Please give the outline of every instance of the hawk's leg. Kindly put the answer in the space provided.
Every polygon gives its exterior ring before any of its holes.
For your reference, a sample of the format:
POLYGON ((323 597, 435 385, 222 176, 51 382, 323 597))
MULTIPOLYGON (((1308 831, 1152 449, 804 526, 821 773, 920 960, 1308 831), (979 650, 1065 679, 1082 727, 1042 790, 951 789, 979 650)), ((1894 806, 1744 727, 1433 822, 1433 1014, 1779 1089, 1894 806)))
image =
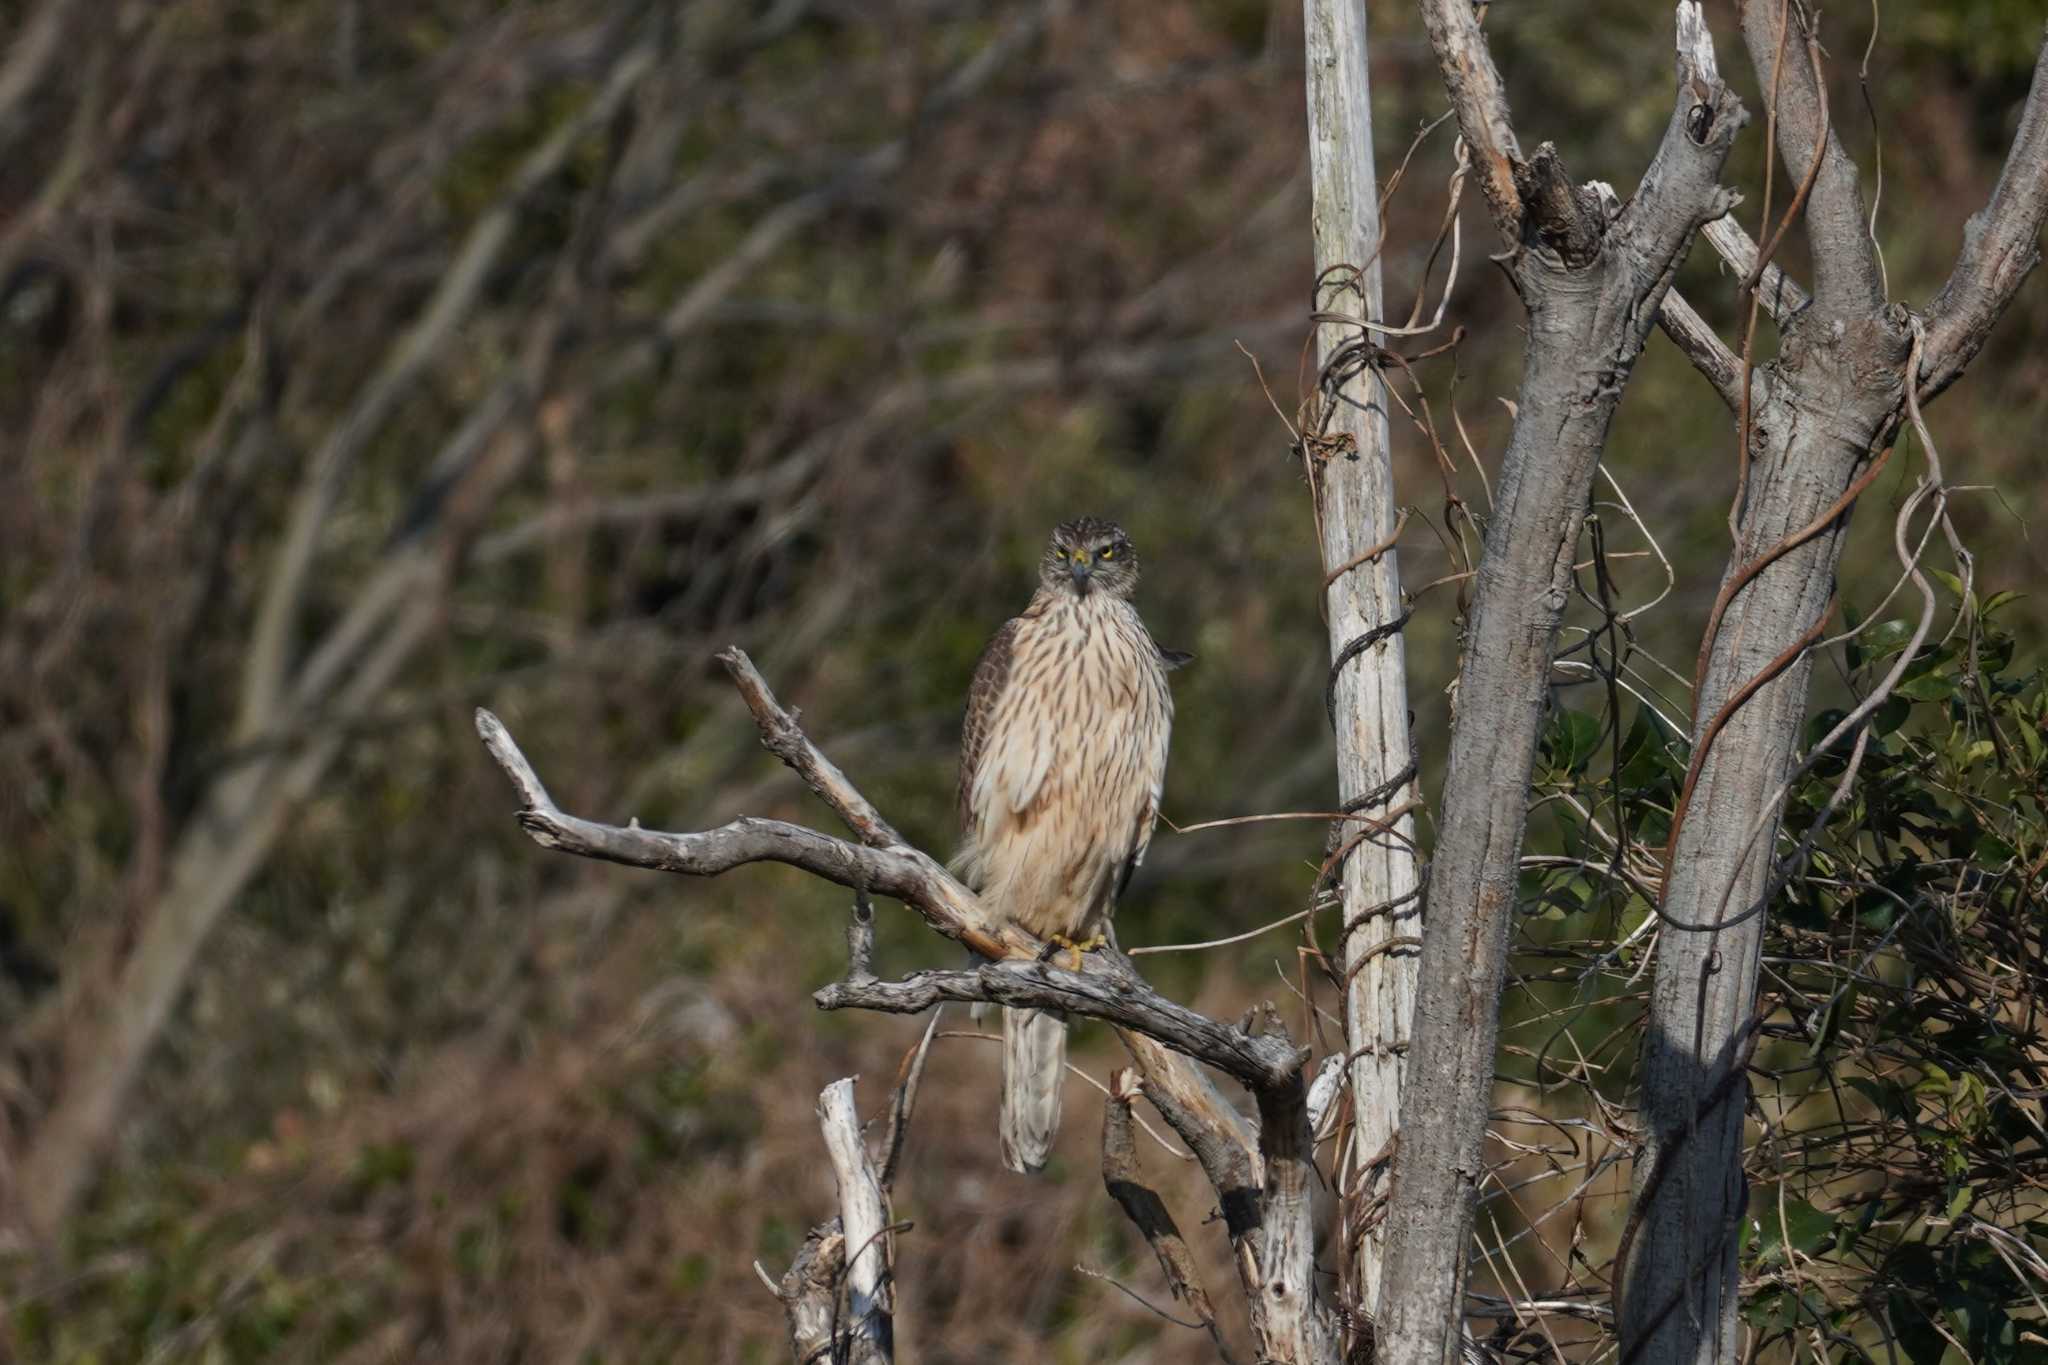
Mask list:
POLYGON ((1048 936, 1048 944, 1055 948, 1064 948, 1072 954, 1070 970, 1077 972, 1081 970, 1083 954, 1104 947, 1109 941, 1105 935, 1099 933, 1088 939, 1077 941, 1063 934, 1055 933, 1048 936))

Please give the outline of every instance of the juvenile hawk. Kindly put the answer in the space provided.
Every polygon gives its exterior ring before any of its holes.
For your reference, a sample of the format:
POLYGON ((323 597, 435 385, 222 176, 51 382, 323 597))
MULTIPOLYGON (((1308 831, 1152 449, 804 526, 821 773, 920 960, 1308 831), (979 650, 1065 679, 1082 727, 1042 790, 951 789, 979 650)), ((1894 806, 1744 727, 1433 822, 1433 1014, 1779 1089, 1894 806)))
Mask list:
MULTIPOLYGON (((1137 556, 1126 533, 1114 523, 1087 517, 1055 528, 1040 565, 1040 585, 1023 612, 996 632, 974 673, 965 716, 959 798, 965 841, 955 865, 994 915, 1050 942, 1081 951, 1102 945, 1116 901, 1146 852, 1158 813, 1173 707, 1165 673, 1188 657, 1161 653, 1129 600, 1138 580, 1137 556)), ((999 1130, 1005 1162, 1014 1171, 1036 1171, 1046 1160, 1060 1120, 1066 1025, 1058 1013, 1004 1009, 1004 1080, 999 1130)))

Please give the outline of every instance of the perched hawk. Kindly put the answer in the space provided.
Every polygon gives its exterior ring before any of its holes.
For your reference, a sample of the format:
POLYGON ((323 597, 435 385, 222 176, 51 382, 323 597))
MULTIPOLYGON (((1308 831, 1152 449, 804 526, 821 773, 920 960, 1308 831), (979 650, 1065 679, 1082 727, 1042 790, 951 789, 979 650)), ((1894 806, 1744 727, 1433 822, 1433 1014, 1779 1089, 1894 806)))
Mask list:
MULTIPOLYGON (((1158 814, 1173 708, 1165 673, 1188 658, 1160 651, 1129 600, 1138 580, 1138 561, 1128 536, 1114 523, 1086 517, 1055 528, 1040 565, 1040 585, 1023 613, 998 630, 976 667, 965 715, 959 801, 966 839, 955 865, 995 917, 1063 947, 1085 952, 1104 943, 1116 900, 1145 854, 1158 814)), ((1005 1163, 1015 1171, 1037 1170, 1046 1160, 1060 1120, 1066 1025, 1057 1013, 1004 1010, 1004 1078, 1000 1130, 1005 1163)))

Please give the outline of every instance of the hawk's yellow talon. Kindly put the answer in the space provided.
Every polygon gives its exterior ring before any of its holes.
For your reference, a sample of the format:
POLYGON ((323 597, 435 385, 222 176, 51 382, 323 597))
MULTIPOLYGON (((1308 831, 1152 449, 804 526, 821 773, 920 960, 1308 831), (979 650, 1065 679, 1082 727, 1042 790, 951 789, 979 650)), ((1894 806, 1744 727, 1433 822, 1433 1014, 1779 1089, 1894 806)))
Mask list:
POLYGON ((1105 935, 1099 933, 1086 940, 1077 941, 1063 934, 1055 933, 1048 936, 1048 942, 1054 946, 1068 951, 1071 955, 1071 963, 1068 970, 1078 973, 1082 967, 1084 954, 1105 946, 1108 940, 1105 935))

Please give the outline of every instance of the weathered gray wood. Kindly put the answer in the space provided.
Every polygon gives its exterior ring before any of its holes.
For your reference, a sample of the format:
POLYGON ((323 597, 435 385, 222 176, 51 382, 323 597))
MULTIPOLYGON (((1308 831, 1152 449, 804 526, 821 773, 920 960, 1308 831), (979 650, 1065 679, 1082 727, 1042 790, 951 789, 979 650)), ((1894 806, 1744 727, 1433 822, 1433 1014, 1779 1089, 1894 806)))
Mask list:
POLYGON ((1307 1114, 1305 1078, 1299 1068, 1284 1083, 1259 1089, 1260 1151, 1263 1171, 1259 1235, 1249 1243, 1257 1279, 1246 1276, 1247 1290, 1255 1287, 1253 1326, 1263 1359, 1311 1364, 1338 1360, 1337 1343, 1332 1316, 1317 1290, 1312 1195, 1320 1177, 1314 1165, 1314 1145, 1307 1114))
MULTIPOLYGON (((1812 655, 1798 651, 1817 634, 1832 598, 1846 512, 1826 529, 1773 560, 1735 594, 1703 651, 1702 681, 1695 701, 1693 790, 1669 856, 1643 1071, 1646 1150, 1637 1165, 1619 1308, 1624 1361, 1662 1365, 1729 1365, 1739 1358, 1734 1232, 1746 1205, 1741 1166, 1746 1080, 1767 887, 1774 869, 1778 794, 1791 770, 1806 708, 1812 655), (1724 717, 1733 697, 1774 667, 1782 670, 1724 717)), ((1817 275, 1810 307, 1793 285, 1764 283, 1784 331, 1778 355, 1759 371, 1750 483, 1724 587, 1837 505, 1902 422, 1912 329, 1909 313, 1873 294, 1874 267, 1853 167, 1831 136, 1805 214, 1817 275)), ((2048 52, 2044 47, 2014 147, 1989 206, 1972 221, 1961 260, 1932 310, 1919 381, 1929 397, 1960 374, 2034 263, 2048 197, 2048 52)), ((1821 130, 1811 67, 1795 16, 1782 63, 1779 152, 1794 174, 1803 173, 1821 130)), ((1743 30, 1765 90, 1776 51, 1776 6, 1751 5, 1743 30)), ((1747 274, 1757 250, 1740 231, 1722 231, 1714 245, 1747 274)))
POLYGON ((1331 1313, 1313 1289, 1315 1271, 1311 1193, 1317 1177, 1312 1164, 1313 1147, 1307 1120, 1305 1078, 1298 1072, 1283 1084, 1258 1090, 1260 1120, 1255 1139, 1244 1119, 1197 1072, 1170 1064, 1179 1060, 1147 1037, 1126 1032, 1123 1036, 1155 1108, 1195 1154, 1216 1194, 1247 1305, 1249 1323, 1261 1360, 1296 1365, 1335 1365, 1340 1357, 1331 1313))
POLYGON ((821 1010, 856 1008, 893 1013, 920 1013, 942 1002, 984 1003, 1059 1011, 1099 1019, 1152 1036, 1181 1054, 1201 1060, 1253 1088, 1281 1085, 1300 1073, 1305 1053, 1283 1038, 1253 1035, 1209 1018, 1155 993, 1133 972, 1117 970, 1107 952, 1085 956, 1079 973, 1049 962, 999 962, 968 970, 918 972, 900 981, 840 981, 821 988, 813 997, 821 1010))
POLYGON ((1441 1365, 1458 1359, 1465 1260, 1483 1164, 1500 999, 1532 764, 1547 698, 1552 639, 1570 586, 1573 554, 1612 414, 1679 262, 1701 224, 1724 213, 1734 199, 1716 180, 1744 113, 1720 79, 1698 4, 1678 5, 1677 99, 1659 149, 1635 194, 1610 223, 1595 192, 1574 189, 1548 146, 1522 161, 1472 7, 1463 0, 1423 0, 1432 42, 1467 141, 1487 176, 1488 197, 1530 319, 1515 428, 1505 457, 1468 623, 1436 854, 1431 871, 1409 1074, 1429 1081, 1410 1085, 1403 1098, 1389 1214, 1390 1234, 1377 1331, 1382 1358, 1408 1365, 1441 1365))
POLYGON ((838 1312, 839 1290, 844 1277, 845 1242, 837 1216, 810 1230, 803 1247, 774 1289, 783 1304, 794 1361, 799 1365, 812 1365, 831 1360, 838 1312))
POLYGON ((862 1136, 853 1096, 854 1080, 850 1077, 832 1083, 820 1093, 817 1110, 840 1198, 840 1222, 844 1247, 846 1299, 843 1327, 845 1357, 856 1365, 893 1359, 893 1293, 890 1282, 887 1201, 862 1136))
MULTIPOLYGON (((1404 640, 1397 631, 1346 658, 1347 647, 1401 617, 1403 606, 1396 555, 1397 507, 1392 478, 1386 396, 1378 369, 1364 363, 1332 366, 1345 347, 1372 340, 1356 325, 1329 323, 1318 330, 1317 364, 1326 377, 1318 397, 1327 415, 1308 454, 1326 582, 1324 602, 1332 659, 1343 659, 1331 690, 1340 808, 1376 816, 1410 802, 1419 793, 1410 738, 1404 640)), ((1356 1213, 1384 1194, 1385 1162, 1374 1163, 1395 1133, 1413 1007, 1416 954, 1386 949, 1389 939, 1416 936, 1421 912, 1414 816, 1409 812, 1360 837, 1343 862, 1340 943, 1353 1122, 1349 1150, 1339 1156, 1345 1204, 1356 1213)), ((1349 0, 1304 0, 1314 263, 1325 289, 1317 307, 1381 319, 1381 233, 1371 120, 1366 6, 1349 0)), ((1356 1245, 1346 1297, 1365 1308, 1378 1301, 1384 1237, 1381 1224, 1356 1245)), ((1345 824, 1335 837, 1357 838, 1359 828, 1345 824)))
POLYGON ((1136 1150, 1132 1106, 1140 1088, 1136 1071, 1126 1067, 1113 1074, 1104 1113, 1102 1172, 1105 1189, 1139 1231, 1152 1250, 1174 1298, 1186 1305, 1220 1348, 1222 1343, 1214 1310, 1194 1256, 1164 1200, 1144 1182, 1136 1150))
POLYGON ((1964 246, 1954 271, 1928 310, 1928 354, 1922 364, 1922 383, 1930 396, 1945 389, 1974 357, 2011 298, 2040 259, 2039 240, 2048 186, 2048 61, 2038 61, 2013 145, 1989 203, 1966 224, 1964 246))
POLYGON ((1868 315, 1884 306, 1882 273, 1867 223, 1856 164, 1844 151, 1833 120, 1823 114, 1824 95, 1820 74, 1814 69, 1802 26, 1803 5, 1758 2, 1737 6, 1745 44, 1767 108, 1775 104, 1777 149, 1795 185, 1811 167, 1817 141, 1826 148, 1804 209, 1805 228, 1814 254, 1814 295, 1829 313, 1868 315))

